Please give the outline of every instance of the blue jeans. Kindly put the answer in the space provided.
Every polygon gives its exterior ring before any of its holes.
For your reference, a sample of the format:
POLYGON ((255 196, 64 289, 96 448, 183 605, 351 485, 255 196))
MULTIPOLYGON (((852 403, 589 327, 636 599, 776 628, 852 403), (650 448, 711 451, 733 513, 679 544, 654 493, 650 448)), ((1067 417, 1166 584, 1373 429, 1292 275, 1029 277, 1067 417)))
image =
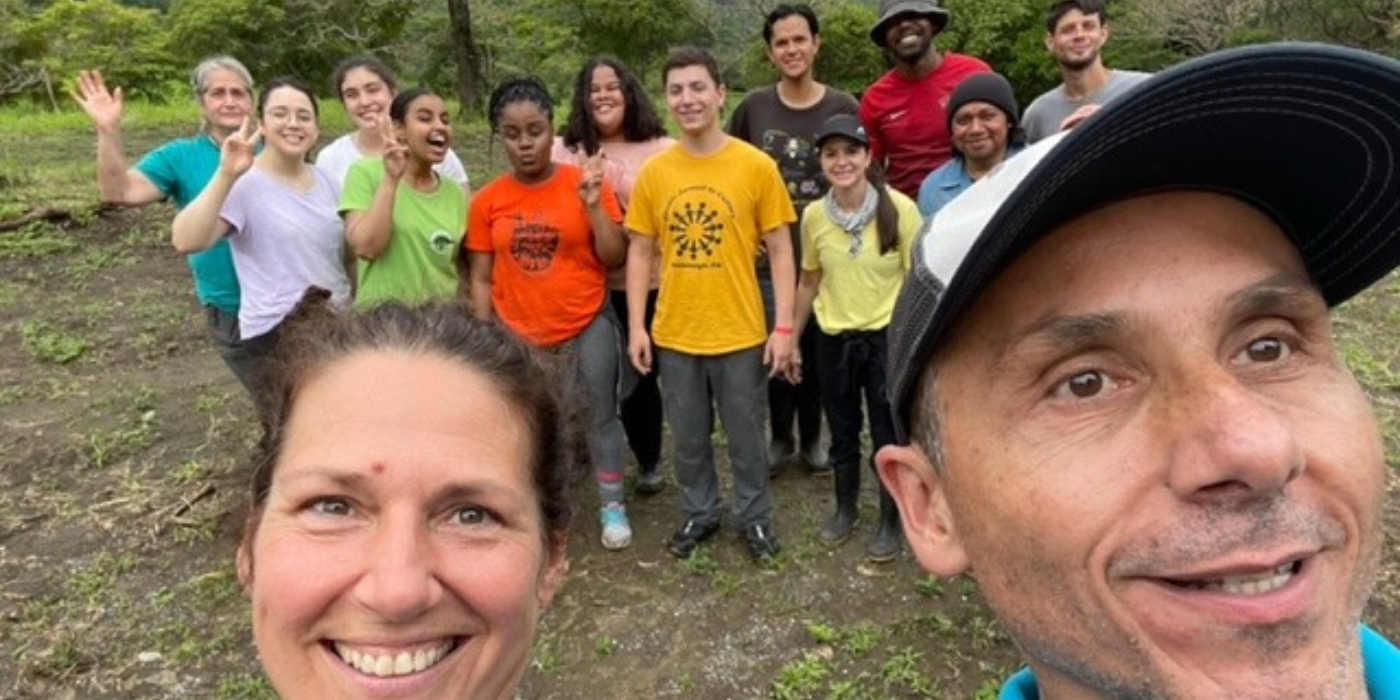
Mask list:
POLYGON ((718 524, 721 519, 721 501, 712 440, 713 416, 712 405, 717 407, 728 441, 728 451, 734 478, 734 517, 741 528, 757 524, 772 525, 772 504, 764 445, 762 409, 766 378, 762 362, 763 346, 717 356, 700 356, 656 348, 656 357, 667 418, 672 428, 676 475, 682 492, 682 506, 686 518, 704 524, 718 524))

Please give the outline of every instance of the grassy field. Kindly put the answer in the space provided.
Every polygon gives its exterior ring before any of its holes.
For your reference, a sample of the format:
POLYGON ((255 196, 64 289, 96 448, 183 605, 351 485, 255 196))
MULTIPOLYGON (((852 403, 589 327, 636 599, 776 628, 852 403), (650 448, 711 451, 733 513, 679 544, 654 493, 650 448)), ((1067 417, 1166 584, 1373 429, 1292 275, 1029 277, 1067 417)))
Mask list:
MULTIPOLYGON (((250 403, 206 343, 184 263, 168 244, 169 207, 107 212, 96 205, 92 131, 79 113, 0 112, 0 223, 47 209, 53 214, 0 235, 0 597, 0 699, 147 698, 272 699, 251 647, 246 603, 232 571, 232 553, 248 476, 246 463, 258 434, 250 403)), ((789 468, 775 482, 779 527, 788 551, 773 569, 755 567, 730 529, 686 563, 669 557, 661 544, 677 520, 676 490, 630 504, 637 542, 623 553, 605 552, 597 543, 597 523, 589 516, 578 523, 567 582, 539 637, 521 697, 562 700, 599 698, 888 699, 994 697, 998 683, 1021 659, 982 603, 972 580, 930 580, 907 557, 882 568, 863 564, 861 547, 874 519, 875 496, 868 478, 861 505, 865 517, 857 537, 837 550, 821 546, 814 533, 832 508, 831 483, 789 468)), ((1337 323, 1344 354, 1377 402, 1391 456, 1400 453, 1400 379, 1396 362, 1400 285, 1393 279, 1344 308, 1337 323)), ((127 151, 133 155, 194 128, 192 107, 136 108, 128 121, 127 151)), ((1400 559, 1391 545, 1367 620, 1391 636, 1400 635, 1400 559)), ((479 185, 503 168, 500 146, 487 144, 485 123, 474 121, 459 128, 457 149, 479 185)), ((326 134, 338 134, 347 123, 337 104, 325 104, 326 134)), ((1386 516, 1392 543, 1400 532, 1400 499, 1390 498, 1386 516)), ((578 484, 578 498, 593 504, 592 485, 578 484)), ((1391 494, 1400 479, 1391 469, 1391 494)))

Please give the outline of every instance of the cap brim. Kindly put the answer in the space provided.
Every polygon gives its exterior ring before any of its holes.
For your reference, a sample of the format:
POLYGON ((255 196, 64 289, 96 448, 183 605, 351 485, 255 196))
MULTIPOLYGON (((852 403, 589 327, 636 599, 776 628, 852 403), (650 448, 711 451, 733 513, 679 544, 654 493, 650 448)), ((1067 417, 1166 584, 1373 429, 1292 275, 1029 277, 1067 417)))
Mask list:
POLYGON ((950 16, 948 11, 944 8, 939 7, 930 11, 925 7, 921 9, 908 8, 897 6, 889 11, 871 30, 869 36, 873 43, 882 48, 886 48, 885 36, 887 25, 897 16, 903 14, 913 14, 930 18, 934 25, 934 35, 939 34, 947 26, 950 16))
POLYGON ((1188 189, 1217 191, 1245 200, 1271 216, 1292 240, 1328 305, 1339 304, 1384 276, 1400 262, 1400 62, 1357 50, 1314 44, 1274 44, 1230 50, 1190 61, 1148 79, 1067 134, 1032 146, 949 204, 935 217, 901 297, 891 327, 890 357, 891 397, 900 431, 906 430, 912 391, 935 348, 986 286, 1012 261, 1059 224, 1108 203, 1146 192, 1188 189))

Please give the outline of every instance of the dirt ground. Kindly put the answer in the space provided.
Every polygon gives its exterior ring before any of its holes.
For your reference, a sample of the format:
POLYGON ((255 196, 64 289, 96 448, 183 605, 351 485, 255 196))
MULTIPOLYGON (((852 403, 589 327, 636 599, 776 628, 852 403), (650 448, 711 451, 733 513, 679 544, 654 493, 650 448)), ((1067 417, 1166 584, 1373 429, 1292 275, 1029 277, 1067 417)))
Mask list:
MULTIPOLYGON (((166 242, 171 209, 92 213, 91 172, 73 174, 62 197, 45 198, 37 159, 91 159, 90 144, 33 143, 0 137, 0 205, 9 213, 57 203, 75 218, 0 234, 0 674, 0 700, 94 698, 271 698, 250 645, 247 606, 232 573, 232 551, 256 433, 251 406, 206 342, 185 265, 166 242)), ((873 485, 867 478, 858 537, 834 551, 821 545, 814 534, 832 507, 831 483, 790 466, 775 481, 780 532, 788 552, 769 570, 752 564, 736 532, 729 528, 687 563, 667 555, 661 543, 677 522, 677 490, 631 504, 636 543, 620 554, 602 550, 592 516, 578 522, 568 579, 540 634, 520 697, 564 700, 600 698, 986 698, 1021 660, 968 581, 941 582, 926 578, 908 556, 882 567, 864 565, 861 551, 876 509, 873 485)), ((1391 454, 1400 453, 1395 340, 1400 324, 1400 285, 1392 282, 1346 310, 1339 326, 1346 355, 1377 400, 1391 454)), ((1385 525, 1390 537, 1378 591, 1366 613, 1366 620, 1391 637, 1400 636, 1400 475, 1392 468, 1385 525)), ((591 514, 592 486, 580 483, 577 492, 591 514)))

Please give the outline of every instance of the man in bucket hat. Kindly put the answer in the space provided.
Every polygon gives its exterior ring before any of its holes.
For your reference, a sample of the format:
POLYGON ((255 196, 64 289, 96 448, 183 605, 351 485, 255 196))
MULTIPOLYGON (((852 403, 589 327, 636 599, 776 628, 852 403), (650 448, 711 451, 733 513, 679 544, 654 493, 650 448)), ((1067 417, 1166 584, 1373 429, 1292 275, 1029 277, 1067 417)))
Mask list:
POLYGON ((873 42, 890 52, 895 61, 894 67, 866 89, 861 99, 860 116, 868 131, 873 162, 884 167, 889 184, 914 200, 926 175, 949 160, 951 152, 946 109, 951 92, 967 75, 991 69, 980 59, 954 53, 942 53, 934 46, 934 38, 948 25, 949 13, 934 0, 881 0, 879 19, 870 34, 873 42))
POLYGON ((1069 132, 1035 143, 945 206, 918 250, 895 312, 889 340, 892 409, 903 446, 886 447, 877 458, 881 476, 898 502, 911 548, 925 568, 939 576, 974 575, 988 603, 1030 663, 1003 688, 1003 698, 1400 698, 1400 651, 1360 621, 1379 569, 1386 467, 1379 429, 1365 395, 1333 346, 1329 310, 1387 275, 1400 259, 1400 63, 1373 54, 1330 46, 1283 44, 1238 49, 1191 61, 1149 79, 1069 132))

